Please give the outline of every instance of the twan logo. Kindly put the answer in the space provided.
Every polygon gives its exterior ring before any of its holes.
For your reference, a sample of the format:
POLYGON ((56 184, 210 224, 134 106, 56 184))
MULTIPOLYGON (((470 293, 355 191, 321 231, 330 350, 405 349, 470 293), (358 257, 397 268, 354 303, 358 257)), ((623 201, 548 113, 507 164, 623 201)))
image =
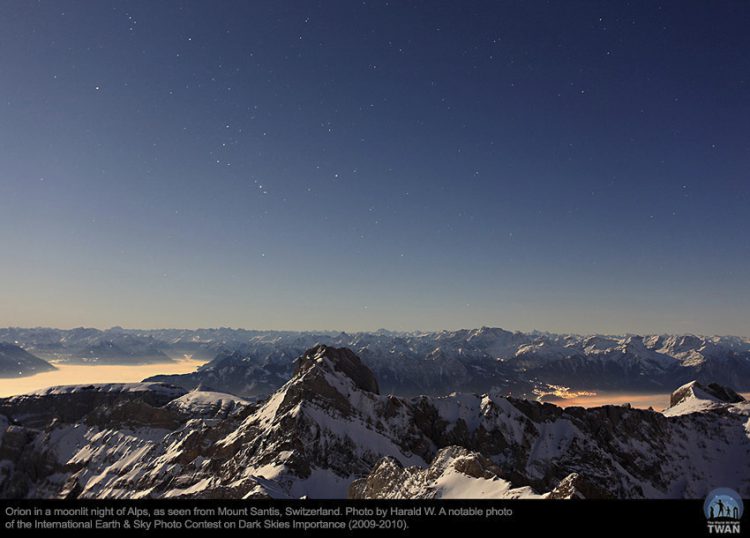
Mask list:
POLYGON ((704 513, 707 519, 708 530, 710 534, 740 534, 740 521, 742 517, 744 508, 742 499, 736 491, 728 488, 718 488, 709 493, 704 503, 704 513))

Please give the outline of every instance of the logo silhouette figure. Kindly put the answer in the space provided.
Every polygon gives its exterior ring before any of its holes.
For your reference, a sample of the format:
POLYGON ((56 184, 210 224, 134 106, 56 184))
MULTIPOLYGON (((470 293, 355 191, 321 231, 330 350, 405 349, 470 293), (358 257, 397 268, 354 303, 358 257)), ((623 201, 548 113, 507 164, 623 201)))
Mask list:
POLYGON ((719 511, 718 516, 720 517, 724 515, 725 510, 725 506, 721 499, 718 499, 717 503, 719 507, 719 511))

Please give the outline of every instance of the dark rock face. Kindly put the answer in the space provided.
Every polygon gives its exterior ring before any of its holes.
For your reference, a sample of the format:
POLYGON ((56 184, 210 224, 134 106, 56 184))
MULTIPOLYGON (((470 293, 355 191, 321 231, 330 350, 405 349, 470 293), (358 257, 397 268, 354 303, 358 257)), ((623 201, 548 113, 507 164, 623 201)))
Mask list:
POLYGON ((155 375, 143 381, 151 382, 163 382, 179 386, 189 390, 202 387, 211 390, 231 393, 248 398, 266 397, 282 386, 291 376, 295 359, 300 355, 294 350, 281 348, 277 350, 267 350, 269 355, 261 356, 254 353, 249 355, 239 351, 221 352, 211 361, 192 373, 171 375, 155 375))
POLYGON ((315 366, 317 360, 326 359, 331 362, 335 370, 342 373, 354 381, 357 388, 379 395, 378 383, 373 373, 360 359, 354 352, 346 348, 337 348, 324 345, 319 345, 305 352, 298 360, 293 374, 296 378, 315 366))
POLYGON ((709 383, 706 387, 707 392, 723 402, 732 403, 738 403, 744 401, 746 399, 732 389, 715 383, 709 383))
POLYGON ((600 487, 591 483, 584 477, 577 473, 571 473, 556 486, 549 496, 552 499, 603 499, 614 498, 611 493, 600 487))
MULTIPOLYGON (((184 389, 164 384, 145 384, 138 390, 132 390, 132 386, 126 384, 112 385, 88 385, 65 387, 59 390, 49 389, 45 392, 0 399, 0 415, 4 415, 16 423, 33 428, 42 427, 54 421, 73 423, 80 421, 87 415, 101 408, 111 408, 129 402, 136 402, 156 407, 160 407, 185 393, 184 389)), ((137 420, 137 415, 133 415, 133 420, 137 420)))
POLYGON ((374 466, 370 474, 363 478, 355 480, 348 489, 347 497, 351 499, 370 499, 377 498, 385 493, 397 492, 400 485, 405 482, 409 474, 399 462, 393 458, 385 458, 374 466))

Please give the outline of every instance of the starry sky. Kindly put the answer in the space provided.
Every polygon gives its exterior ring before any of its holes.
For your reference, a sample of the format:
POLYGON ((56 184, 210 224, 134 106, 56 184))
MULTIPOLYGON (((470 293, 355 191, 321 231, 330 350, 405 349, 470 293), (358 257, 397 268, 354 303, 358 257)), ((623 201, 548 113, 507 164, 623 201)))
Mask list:
POLYGON ((750 6, 744 1, 521 2, 249 1, 202 2, 7 0, 0 7, 0 326, 240 327, 265 329, 404 330, 489 326, 585 333, 663 332, 750 335, 750 6))

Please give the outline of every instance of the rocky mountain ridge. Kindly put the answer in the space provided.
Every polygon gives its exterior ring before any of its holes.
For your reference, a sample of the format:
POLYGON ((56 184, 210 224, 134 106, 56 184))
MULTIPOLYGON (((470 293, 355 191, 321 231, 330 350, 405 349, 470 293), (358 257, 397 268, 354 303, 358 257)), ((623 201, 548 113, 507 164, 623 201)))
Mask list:
MULTIPOLYGON (((0 401, 0 495, 4 497, 129 497, 289 498, 310 497, 449 497, 453 496, 544 497, 699 498, 718 483, 750 494, 750 465, 750 450, 748 401, 720 401, 721 390, 713 389, 714 406, 674 416, 626 407, 568 408, 490 394, 456 394, 438 398, 426 396, 407 398, 381 394, 376 376, 352 350, 319 345, 304 352, 295 362, 293 376, 266 400, 255 403, 230 395, 153 383, 58 388, 0 401)), ((689 392, 679 405, 702 398, 702 392, 689 392)))

